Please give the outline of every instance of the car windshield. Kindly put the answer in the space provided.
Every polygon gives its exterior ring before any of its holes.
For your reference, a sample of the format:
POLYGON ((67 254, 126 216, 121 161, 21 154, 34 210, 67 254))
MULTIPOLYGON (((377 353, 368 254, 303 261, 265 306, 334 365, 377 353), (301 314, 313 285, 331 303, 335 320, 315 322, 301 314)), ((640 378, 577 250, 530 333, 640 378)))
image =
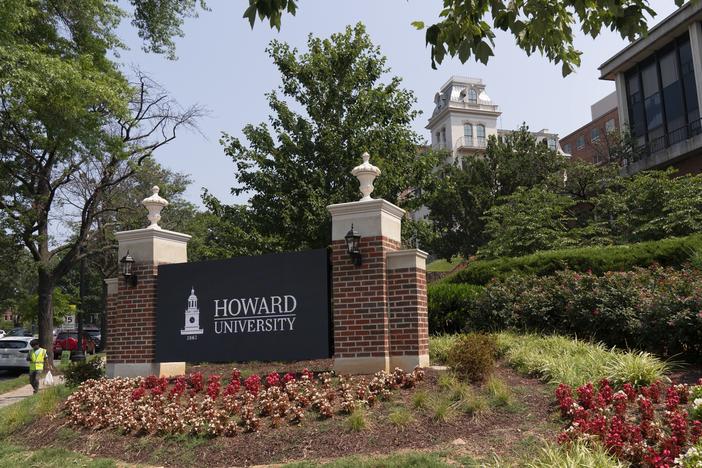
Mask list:
POLYGON ((57 337, 58 340, 64 340, 68 338, 78 339, 77 338, 77 333, 71 333, 61 332, 63 333, 59 333, 57 337))
POLYGON ((32 335, 27 330, 19 329, 12 329, 8 334, 8 336, 23 336, 32 335))
POLYGON ((27 343, 24 341, 6 340, 4 341, 0 341, 0 349, 23 349, 27 347, 27 343))

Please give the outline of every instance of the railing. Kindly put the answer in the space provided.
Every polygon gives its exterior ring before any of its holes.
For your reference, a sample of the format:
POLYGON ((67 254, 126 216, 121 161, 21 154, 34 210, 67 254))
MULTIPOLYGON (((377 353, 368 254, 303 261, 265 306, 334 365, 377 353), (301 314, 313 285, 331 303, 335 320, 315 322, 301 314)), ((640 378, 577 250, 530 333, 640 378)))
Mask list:
POLYGON ((494 104, 490 101, 479 100, 476 102, 472 102, 466 100, 466 101, 449 101, 449 107, 458 108, 476 109, 494 111, 498 111, 498 106, 494 104))
POLYGON ((483 137, 478 137, 472 138, 464 136, 456 140, 455 148, 459 149, 462 148, 486 148, 487 144, 487 138, 483 137))
POLYGON ((684 126, 674 130, 660 137, 651 140, 646 144, 634 148, 632 159, 625 164, 630 164, 647 158, 654 154, 667 148, 675 144, 679 143, 702 133, 702 118, 691 122, 684 126))

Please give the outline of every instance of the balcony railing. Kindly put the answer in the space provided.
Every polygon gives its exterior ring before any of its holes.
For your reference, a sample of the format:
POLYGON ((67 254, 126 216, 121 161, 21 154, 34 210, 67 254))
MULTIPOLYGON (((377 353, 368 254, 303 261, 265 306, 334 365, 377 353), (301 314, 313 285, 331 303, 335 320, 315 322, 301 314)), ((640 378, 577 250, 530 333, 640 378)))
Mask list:
POLYGON ((647 144, 636 147, 633 152, 632 159, 626 163, 629 164, 639 161, 646 158, 675 144, 679 143, 702 133, 702 118, 691 122, 684 126, 674 130, 660 137, 650 140, 647 144))
POLYGON ((456 149, 467 148, 476 148, 480 149, 482 148, 486 148, 487 144, 487 138, 483 137, 474 137, 472 138, 464 136, 457 139, 455 146, 456 149))
POLYGON ((492 103, 492 101, 478 100, 476 102, 464 101, 449 101, 449 107, 455 108, 472 109, 485 110, 494 112, 498 111, 498 106, 492 103))

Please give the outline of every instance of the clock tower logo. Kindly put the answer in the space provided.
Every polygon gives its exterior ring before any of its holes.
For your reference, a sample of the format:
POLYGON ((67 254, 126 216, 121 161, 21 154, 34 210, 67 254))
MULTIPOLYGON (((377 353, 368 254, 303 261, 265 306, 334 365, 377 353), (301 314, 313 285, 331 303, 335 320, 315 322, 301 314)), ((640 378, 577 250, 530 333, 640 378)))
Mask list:
POLYGON ((199 316, 198 299, 194 292, 194 288, 191 288, 191 293, 188 299, 188 307, 185 312, 185 324, 184 329, 181 330, 181 335, 187 335, 189 339, 195 339, 197 335, 201 335, 204 331, 199 324, 199 316))

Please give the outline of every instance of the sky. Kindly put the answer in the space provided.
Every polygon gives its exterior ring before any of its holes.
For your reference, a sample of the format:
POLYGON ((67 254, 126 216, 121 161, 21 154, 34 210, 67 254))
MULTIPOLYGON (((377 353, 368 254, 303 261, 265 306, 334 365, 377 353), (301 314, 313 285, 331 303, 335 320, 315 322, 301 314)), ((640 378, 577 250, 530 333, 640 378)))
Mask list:
MULTIPOLYGON (((529 57, 515 45, 512 36, 498 32, 493 56, 486 66, 470 60, 462 65, 458 59, 447 59, 435 70, 431 69, 429 49, 425 47, 424 32, 415 30, 409 23, 420 19, 428 25, 435 23, 443 2, 438 0, 301 0, 296 16, 284 15, 280 33, 257 21, 253 31, 242 15, 248 4, 246 0, 207 0, 211 11, 200 13, 199 17, 186 19, 183 38, 176 39, 178 60, 171 61, 164 56, 144 53, 135 30, 125 20, 118 33, 130 49, 119 54, 126 71, 136 66, 161 84, 183 106, 198 104, 208 109, 208 115, 199 121, 199 132, 182 132, 175 141, 159 150, 155 157, 165 167, 190 175, 192 182, 185 198, 199 205, 203 187, 226 203, 246 203, 246 196, 233 196, 229 191, 235 183, 235 165, 224 153, 219 141, 222 131, 243 139, 241 131, 246 124, 267 122, 270 112, 264 95, 280 85, 280 77, 265 49, 271 39, 278 39, 304 51, 309 34, 326 37, 360 21, 364 23, 372 40, 387 58, 392 75, 401 77, 405 88, 414 91, 417 101, 416 108, 424 113, 414 121, 413 127, 426 141, 430 137, 424 126, 433 109, 433 96, 443 83, 454 74, 484 79, 487 93, 500 108, 502 115, 498 125, 506 129, 515 128, 526 122, 533 131, 545 128, 564 136, 590 121, 590 105, 615 90, 613 82, 599 80, 598 67, 627 44, 618 34, 607 31, 594 40, 581 34, 576 37, 575 47, 583 52, 581 67, 574 73, 563 79, 559 66, 536 54, 529 57)), ((659 14, 648 23, 653 25, 675 10, 674 0, 651 0, 650 5, 659 14)))

